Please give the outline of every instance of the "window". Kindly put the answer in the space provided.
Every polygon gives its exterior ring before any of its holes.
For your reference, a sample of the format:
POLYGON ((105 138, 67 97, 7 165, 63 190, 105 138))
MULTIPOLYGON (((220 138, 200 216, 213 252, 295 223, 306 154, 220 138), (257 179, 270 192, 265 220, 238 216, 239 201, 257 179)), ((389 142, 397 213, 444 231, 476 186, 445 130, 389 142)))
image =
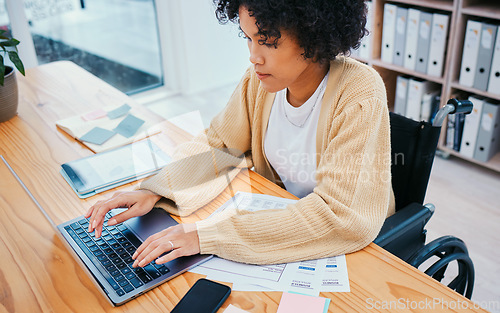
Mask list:
POLYGON ((173 95, 184 94, 188 95, 236 83, 249 65, 247 47, 239 37, 237 25, 219 25, 215 17, 212 1, 199 0, 0 0, 0 21, 9 19, 15 37, 20 40, 19 53, 27 69, 45 63, 61 60, 70 60, 122 91, 130 95, 138 102, 144 104, 155 103, 173 95))
POLYGON ((46 0, 25 0, 24 7, 39 64, 62 60, 70 60, 127 94, 132 94, 163 85, 163 77, 154 0, 60 0, 56 1, 46 0))

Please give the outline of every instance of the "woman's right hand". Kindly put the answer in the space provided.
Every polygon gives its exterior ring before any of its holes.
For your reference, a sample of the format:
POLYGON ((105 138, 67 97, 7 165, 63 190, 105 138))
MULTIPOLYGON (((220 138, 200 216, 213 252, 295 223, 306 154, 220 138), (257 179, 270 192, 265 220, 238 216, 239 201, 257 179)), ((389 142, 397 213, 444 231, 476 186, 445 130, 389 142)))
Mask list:
POLYGON ((98 238, 102 235, 102 228, 106 212, 116 208, 127 208, 128 210, 116 215, 107 221, 107 225, 111 226, 122 222, 133 217, 141 216, 152 210, 152 209, 156 203, 162 197, 148 190, 136 190, 138 191, 124 192, 116 192, 110 199, 96 202, 87 212, 85 215, 86 219, 90 217, 89 224, 89 232, 95 231, 95 237, 98 238))

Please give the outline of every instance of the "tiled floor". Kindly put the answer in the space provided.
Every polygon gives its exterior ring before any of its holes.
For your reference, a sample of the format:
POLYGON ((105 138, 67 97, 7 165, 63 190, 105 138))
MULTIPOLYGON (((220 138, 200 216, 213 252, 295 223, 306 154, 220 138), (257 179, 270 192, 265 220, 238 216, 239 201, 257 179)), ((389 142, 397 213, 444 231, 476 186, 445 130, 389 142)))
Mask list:
POLYGON ((500 313, 500 289, 497 284, 500 279, 500 269, 499 265, 500 253, 498 249, 500 238, 500 234, 497 229, 500 224, 500 199, 498 195, 500 188, 500 174, 460 159, 452 157, 448 160, 437 157, 435 160, 426 196, 426 202, 431 202, 436 206, 436 210, 427 227, 429 241, 445 235, 453 235, 463 240, 467 245, 471 259, 474 262, 476 277, 472 299, 487 308, 492 312, 500 313))

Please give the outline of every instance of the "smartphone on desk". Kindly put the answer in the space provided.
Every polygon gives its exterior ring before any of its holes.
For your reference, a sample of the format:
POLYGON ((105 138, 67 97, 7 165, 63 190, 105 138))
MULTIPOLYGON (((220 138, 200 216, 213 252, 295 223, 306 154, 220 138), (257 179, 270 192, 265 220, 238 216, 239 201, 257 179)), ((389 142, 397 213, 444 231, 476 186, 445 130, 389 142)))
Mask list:
POLYGON ((215 313, 222 305, 231 293, 231 288, 225 285, 209 280, 202 278, 195 283, 179 302, 170 313, 215 313))

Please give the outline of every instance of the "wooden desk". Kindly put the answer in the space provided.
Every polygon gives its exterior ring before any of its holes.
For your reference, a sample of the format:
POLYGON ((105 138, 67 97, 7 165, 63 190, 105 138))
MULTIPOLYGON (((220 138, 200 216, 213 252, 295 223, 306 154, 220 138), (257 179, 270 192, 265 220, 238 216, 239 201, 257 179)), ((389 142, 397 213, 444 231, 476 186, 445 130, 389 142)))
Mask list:
MULTIPOLYGON (((56 235, 56 231, 1 161, 0 164, 0 304, 0 312, 107 312, 116 311, 139 312, 169 312, 200 275, 191 273, 186 273, 118 308, 113 308, 97 289, 56 235)), ((135 105, 130 98, 70 62, 57 62, 28 70, 26 78, 19 76, 20 100, 19 115, 11 120, 0 125, 0 152, 10 164, 53 222, 57 224, 83 214, 91 204, 100 199, 109 197, 113 191, 84 200, 79 199, 60 175, 59 170, 62 163, 91 154, 88 149, 56 128, 55 120, 86 112, 107 105, 110 100, 135 105)), ((466 299, 375 245, 371 244, 365 249, 347 256, 351 293, 321 293, 332 300, 328 312, 385 311, 386 306, 391 306, 390 311, 411 311, 420 312, 435 311, 459 312, 465 307, 474 312, 485 312, 466 299)), ((244 171, 236 178, 231 187, 191 218, 203 217, 228 199, 234 190, 241 190, 290 197, 288 193, 255 173, 244 171)), ((282 292, 240 292, 234 291, 224 305, 221 313, 230 303, 250 312, 276 312, 282 292)), ((172 147, 186 139, 188 135, 173 128, 154 139, 172 147)), ((130 184, 121 189, 132 189, 136 184, 130 184)))

